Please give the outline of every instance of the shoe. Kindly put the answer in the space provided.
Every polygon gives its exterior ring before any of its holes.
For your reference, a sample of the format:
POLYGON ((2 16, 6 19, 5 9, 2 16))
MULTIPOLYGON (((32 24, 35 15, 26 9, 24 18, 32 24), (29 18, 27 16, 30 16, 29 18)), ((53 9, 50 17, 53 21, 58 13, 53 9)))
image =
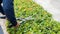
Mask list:
POLYGON ((0 15, 0 19, 5 19, 7 17, 4 15, 0 15))

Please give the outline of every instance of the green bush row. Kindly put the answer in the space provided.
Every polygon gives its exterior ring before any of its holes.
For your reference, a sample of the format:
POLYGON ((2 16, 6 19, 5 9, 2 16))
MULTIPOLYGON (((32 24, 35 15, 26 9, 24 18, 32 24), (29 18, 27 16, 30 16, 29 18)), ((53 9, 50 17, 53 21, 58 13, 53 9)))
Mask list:
MULTIPOLYGON (((31 0, 15 0, 14 3, 14 5, 15 13, 16 17, 20 18, 18 17, 25 18, 29 16, 33 16, 31 17, 35 19, 34 20, 30 20, 22 23, 23 24, 19 24, 21 25, 16 29, 14 27, 10 28, 7 28, 8 32, 11 34, 60 34, 60 23, 56 21, 53 19, 52 20, 52 15, 42 8, 42 7, 31 0)), ((9 26, 9 23, 6 24, 9 26)))

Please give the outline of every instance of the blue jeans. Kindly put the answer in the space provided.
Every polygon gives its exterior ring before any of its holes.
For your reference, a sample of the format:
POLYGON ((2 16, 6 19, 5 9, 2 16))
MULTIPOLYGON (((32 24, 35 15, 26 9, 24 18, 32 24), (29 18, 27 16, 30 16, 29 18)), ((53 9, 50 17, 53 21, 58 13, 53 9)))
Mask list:
POLYGON ((1 5, 0 7, 1 12, 0 10, 0 12, 3 14, 5 14, 7 18, 14 27, 17 23, 14 12, 14 6, 13 1, 15 0, 2 0, 4 1, 0 0, 1 1, 0 4, 0 6, 2 2, 3 4, 3 9, 1 5))
POLYGON ((0 12, 4 15, 3 7, 1 6, 2 0, 0 0, 0 12))

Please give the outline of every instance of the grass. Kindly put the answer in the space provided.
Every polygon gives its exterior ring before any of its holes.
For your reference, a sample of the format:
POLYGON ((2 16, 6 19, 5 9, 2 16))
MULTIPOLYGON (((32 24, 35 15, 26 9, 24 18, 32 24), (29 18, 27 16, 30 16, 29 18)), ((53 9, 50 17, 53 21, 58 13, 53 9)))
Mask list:
MULTIPOLYGON (((27 21, 23 23, 16 29, 14 27, 10 28, 7 28, 7 31, 11 34, 60 34, 60 23, 56 21, 53 19, 52 20, 52 15, 42 8, 43 7, 37 4, 31 0, 14 0, 14 6, 16 18, 17 17, 20 18, 18 17, 25 18, 29 16, 33 16, 31 17, 35 19, 33 20, 27 21)), ((10 23, 7 23, 7 25, 8 27, 10 23)))

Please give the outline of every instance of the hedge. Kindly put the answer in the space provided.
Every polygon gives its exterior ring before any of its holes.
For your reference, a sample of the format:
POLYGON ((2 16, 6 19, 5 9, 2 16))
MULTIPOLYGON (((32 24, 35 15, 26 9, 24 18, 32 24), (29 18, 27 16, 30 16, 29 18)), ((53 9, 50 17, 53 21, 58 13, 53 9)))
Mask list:
MULTIPOLYGON (((15 29, 14 27, 10 28, 7 27, 7 32, 8 30, 9 34, 60 34, 60 22, 55 21, 52 17, 52 15, 42 8, 43 7, 37 4, 31 0, 14 0, 14 4, 15 14, 17 18, 21 17, 19 18, 25 18, 31 16, 33 16, 31 17, 35 19, 34 20, 30 20, 25 22, 22 22, 19 27, 15 29)), ((7 23, 7 25, 8 27, 10 23, 7 23)))

